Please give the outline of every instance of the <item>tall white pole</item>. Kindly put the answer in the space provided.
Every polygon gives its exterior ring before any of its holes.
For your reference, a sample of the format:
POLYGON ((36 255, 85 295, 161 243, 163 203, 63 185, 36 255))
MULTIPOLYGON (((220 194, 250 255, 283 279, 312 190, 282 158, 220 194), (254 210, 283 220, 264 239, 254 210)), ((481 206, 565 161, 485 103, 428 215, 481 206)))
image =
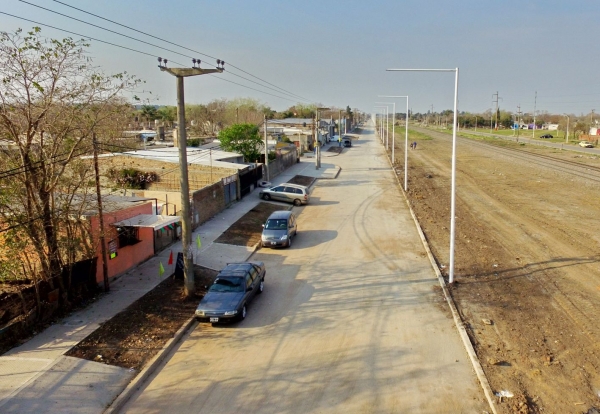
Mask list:
POLYGON ((456 167, 456 143, 457 121, 458 89, 459 69, 458 67, 453 69, 387 69, 387 71, 400 71, 411 72, 415 71, 438 72, 455 72, 454 112, 453 127, 452 152, 451 192, 451 214, 450 233, 449 282, 450 284, 454 282, 454 257, 455 235, 455 215, 456 167))
POLYGON ((395 101, 393 104, 392 129, 392 167, 395 163, 395 116, 396 111, 395 106, 395 101))
POLYGON ((406 96, 406 104, 407 102, 406 111, 405 132, 405 172, 404 183, 405 191, 407 191, 407 187, 408 165, 408 133, 409 111, 409 98, 410 97, 406 96))
POLYGON ((536 138, 535 137, 536 122, 535 124, 536 117, 536 113, 537 95, 537 90, 535 93, 534 108, 533 119, 533 123, 532 138, 536 138))
POLYGON ((458 90, 459 70, 460 69, 456 68, 455 79, 454 110, 453 128, 452 151, 452 162, 451 185, 451 216, 450 239, 450 252, 449 275, 449 282, 451 285, 454 281, 454 259, 455 237, 455 209, 456 201, 455 203, 456 183, 456 143, 457 121, 458 90))

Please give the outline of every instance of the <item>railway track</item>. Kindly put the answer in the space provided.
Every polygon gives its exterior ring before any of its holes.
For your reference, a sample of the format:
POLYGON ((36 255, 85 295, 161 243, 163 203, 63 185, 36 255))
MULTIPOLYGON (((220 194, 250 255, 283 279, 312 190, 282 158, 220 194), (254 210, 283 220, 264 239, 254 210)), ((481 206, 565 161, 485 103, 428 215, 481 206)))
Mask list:
MULTIPOLYGON (((501 146, 491 142, 484 142, 462 137, 458 137, 458 141, 462 144, 474 147, 486 148, 493 147, 495 152, 504 154, 508 156, 522 160, 556 171, 562 172, 571 176, 578 177, 596 183, 600 183, 600 166, 591 165, 575 161, 552 156, 547 154, 534 153, 526 149, 501 146)), ((450 134, 423 129, 418 129, 421 133, 434 134, 441 138, 451 140, 450 134)))

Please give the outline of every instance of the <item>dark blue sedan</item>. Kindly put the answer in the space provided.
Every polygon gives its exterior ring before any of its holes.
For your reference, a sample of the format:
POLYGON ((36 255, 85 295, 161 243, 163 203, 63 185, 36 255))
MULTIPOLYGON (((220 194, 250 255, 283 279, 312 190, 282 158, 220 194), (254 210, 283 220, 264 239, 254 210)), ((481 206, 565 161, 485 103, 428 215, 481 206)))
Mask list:
POLYGON ((266 273, 264 262, 244 262, 242 263, 231 263, 221 270, 206 294, 197 307, 195 314, 196 319, 201 322, 216 323, 223 323, 245 319, 248 305, 256 295, 262 293, 264 288, 264 280, 266 273))

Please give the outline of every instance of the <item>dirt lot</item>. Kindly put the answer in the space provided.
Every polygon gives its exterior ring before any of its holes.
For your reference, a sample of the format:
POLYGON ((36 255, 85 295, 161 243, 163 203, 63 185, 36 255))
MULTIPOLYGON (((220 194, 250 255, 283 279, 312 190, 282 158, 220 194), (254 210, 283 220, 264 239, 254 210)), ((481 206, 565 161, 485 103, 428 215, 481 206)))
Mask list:
MULTIPOLYGON (((496 392, 505 390, 515 394, 499 405, 501 412, 547 413, 584 413, 600 405, 600 279, 598 221, 600 214, 600 159, 571 152, 500 142, 495 143, 459 139, 457 146, 455 277, 457 281, 451 290, 492 389, 496 392), (573 161, 590 167, 579 168, 573 161)), ((451 135, 426 131, 430 138, 416 134, 410 139, 418 142, 418 150, 409 150, 408 197, 430 244, 443 274, 447 275, 449 252, 451 135)), ((403 140, 396 145, 396 168, 403 183, 404 171, 403 140)))
POLYGON ((139 371, 166 343, 193 314, 198 303, 207 290, 203 287, 212 283, 217 272, 213 270, 195 266, 196 297, 187 300, 183 295, 183 280, 177 280, 171 277, 164 281, 155 288, 108 321, 69 351, 66 355, 133 369, 139 371))
MULTIPOLYGON (((167 342, 193 313, 197 305, 206 292, 205 286, 211 285, 217 272, 195 265, 196 297, 186 300, 183 295, 183 281, 169 278, 124 310, 108 321, 69 351, 67 355, 133 369, 139 371, 167 342)), ((260 240, 262 225, 273 211, 285 209, 286 205, 262 202, 241 218, 215 241, 219 243, 253 246, 260 240)), ((315 178, 296 176, 290 182, 306 185, 311 185, 315 178)))

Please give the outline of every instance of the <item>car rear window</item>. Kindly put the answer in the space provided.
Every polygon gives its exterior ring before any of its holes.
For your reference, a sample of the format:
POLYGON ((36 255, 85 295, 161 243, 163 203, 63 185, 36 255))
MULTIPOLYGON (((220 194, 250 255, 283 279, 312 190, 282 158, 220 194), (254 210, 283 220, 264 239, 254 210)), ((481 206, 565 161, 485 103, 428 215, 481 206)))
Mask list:
POLYGON ((244 292, 245 288, 244 289, 245 282, 243 277, 218 277, 213 284, 209 289, 209 292, 244 292))

